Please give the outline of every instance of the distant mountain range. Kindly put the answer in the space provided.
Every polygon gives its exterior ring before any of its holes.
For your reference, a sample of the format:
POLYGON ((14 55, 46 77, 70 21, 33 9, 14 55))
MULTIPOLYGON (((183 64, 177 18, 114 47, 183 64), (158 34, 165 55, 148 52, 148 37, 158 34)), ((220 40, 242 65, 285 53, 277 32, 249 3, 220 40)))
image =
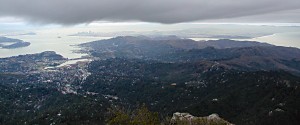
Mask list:
POLYGON ((86 52, 91 53, 91 55, 103 58, 134 58, 152 60, 157 60, 169 62, 200 62, 201 60, 212 61, 217 61, 218 64, 230 69, 245 70, 255 71, 260 70, 283 70, 298 74, 300 73, 300 67, 297 65, 300 64, 300 49, 288 47, 275 46, 267 43, 263 43, 252 41, 237 41, 226 39, 203 41, 196 41, 189 39, 181 39, 175 36, 158 37, 152 38, 144 36, 132 37, 134 36, 126 36, 124 37, 118 37, 106 40, 95 41, 93 42, 81 44, 82 47, 88 48, 86 52))
POLYGON ((124 36, 105 40, 94 41, 89 43, 81 44, 82 50, 90 55, 91 62, 82 62, 62 67, 55 67, 67 61, 62 56, 50 51, 37 54, 24 55, 0 59, 0 124, 10 125, 21 124, 48 124, 103 125, 110 121, 117 123, 130 123, 150 118, 164 125, 175 124, 218 124, 257 125, 300 125, 300 119, 300 58, 300 50, 296 48, 284 47, 251 41, 237 41, 225 39, 206 41, 196 41, 188 39, 184 39, 174 36, 149 37, 145 36, 124 36), (111 115, 112 109, 117 107, 126 111, 117 110, 116 114, 111 115), (149 111, 143 108, 139 109, 139 104, 147 107, 149 111))

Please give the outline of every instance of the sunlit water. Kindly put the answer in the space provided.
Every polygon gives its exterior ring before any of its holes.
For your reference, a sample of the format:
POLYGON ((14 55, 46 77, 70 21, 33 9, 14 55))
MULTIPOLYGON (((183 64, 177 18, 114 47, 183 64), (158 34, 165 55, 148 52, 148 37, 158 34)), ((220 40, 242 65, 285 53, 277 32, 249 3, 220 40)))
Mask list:
POLYGON ((30 46, 21 48, 13 49, 0 49, 0 58, 14 56, 20 55, 29 54, 39 53, 45 51, 54 51, 59 54, 60 54, 66 58, 72 59, 76 58, 80 58, 86 54, 76 53, 73 52, 81 49, 77 47, 79 46, 73 46, 83 43, 104 39, 108 39, 109 38, 99 37, 85 37, 79 36, 81 37, 73 36, 66 36, 68 35, 62 36, 55 35, 41 34, 37 34, 39 35, 34 35, 14 36, 7 36, 10 38, 15 38, 20 39, 27 42, 30 42, 31 44, 30 46))
MULTIPOLYGON (((279 33, 271 35, 265 36, 249 39, 235 39, 233 40, 246 41, 254 41, 267 43, 279 46, 292 47, 300 48, 300 32, 289 32, 285 33, 279 33)), ((197 41, 199 41, 216 40, 218 39, 214 38, 190 38, 197 41)))
MULTIPOLYGON (((20 55, 38 53, 45 51, 54 51, 63 56, 70 59, 79 58, 85 55, 86 54, 76 53, 73 52, 81 49, 76 46, 73 45, 78 45, 78 44, 104 39, 110 39, 107 37, 91 37, 79 36, 75 36, 48 34, 44 33, 44 34, 33 35, 15 36, 9 36, 7 37, 20 39, 31 43, 31 45, 27 47, 20 48, 14 49, 0 49, 0 58, 20 55)), ((280 46, 295 47, 300 48, 300 32, 289 32, 285 33, 280 33, 267 36, 259 37, 251 39, 247 40, 254 41, 264 42, 280 46)), ((217 40, 214 38, 191 38, 198 41, 201 40, 217 40)), ((238 39, 241 40, 246 40, 244 39, 238 39)))
POLYGON ((267 36, 260 37, 251 39, 251 40, 256 41, 265 42, 276 45, 281 46, 291 47, 295 47, 300 48, 300 32, 291 32, 287 33, 280 33, 267 36))

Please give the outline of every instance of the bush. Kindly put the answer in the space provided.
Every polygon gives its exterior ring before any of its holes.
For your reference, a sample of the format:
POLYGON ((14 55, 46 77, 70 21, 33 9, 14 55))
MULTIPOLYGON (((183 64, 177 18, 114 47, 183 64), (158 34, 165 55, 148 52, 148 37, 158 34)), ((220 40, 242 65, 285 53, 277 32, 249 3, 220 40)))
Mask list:
POLYGON ((149 111, 147 107, 144 105, 142 105, 142 106, 132 111, 127 111, 123 108, 118 108, 120 107, 114 108, 110 108, 109 111, 109 118, 106 122, 110 125, 159 125, 160 123, 159 117, 157 112, 153 112, 149 111))

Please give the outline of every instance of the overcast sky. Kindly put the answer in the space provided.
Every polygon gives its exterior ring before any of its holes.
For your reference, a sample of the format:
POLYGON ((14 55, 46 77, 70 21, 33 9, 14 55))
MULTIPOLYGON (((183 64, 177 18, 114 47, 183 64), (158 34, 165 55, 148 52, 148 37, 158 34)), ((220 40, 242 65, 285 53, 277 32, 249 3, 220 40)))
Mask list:
POLYGON ((260 23, 258 22, 268 23, 266 22, 275 23, 300 23, 300 0, 0 0, 0 22, 23 21, 32 23, 53 24, 73 25, 74 24, 89 23, 95 21, 102 21, 125 22, 135 21, 142 22, 153 22, 169 24, 187 22, 253 22, 260 23))

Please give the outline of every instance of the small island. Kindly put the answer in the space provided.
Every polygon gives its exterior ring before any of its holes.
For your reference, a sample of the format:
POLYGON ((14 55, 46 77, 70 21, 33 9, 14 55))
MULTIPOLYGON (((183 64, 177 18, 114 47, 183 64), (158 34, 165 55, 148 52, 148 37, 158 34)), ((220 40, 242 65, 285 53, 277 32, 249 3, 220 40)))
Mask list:
POLYGON ((26 47, 30 45, 31 44, 30 42, 26 42, 22 40, 9 38, 5 37, 1 37, 0 35, 0 48, 9 49, 13 49, 17 48, 26 47))

